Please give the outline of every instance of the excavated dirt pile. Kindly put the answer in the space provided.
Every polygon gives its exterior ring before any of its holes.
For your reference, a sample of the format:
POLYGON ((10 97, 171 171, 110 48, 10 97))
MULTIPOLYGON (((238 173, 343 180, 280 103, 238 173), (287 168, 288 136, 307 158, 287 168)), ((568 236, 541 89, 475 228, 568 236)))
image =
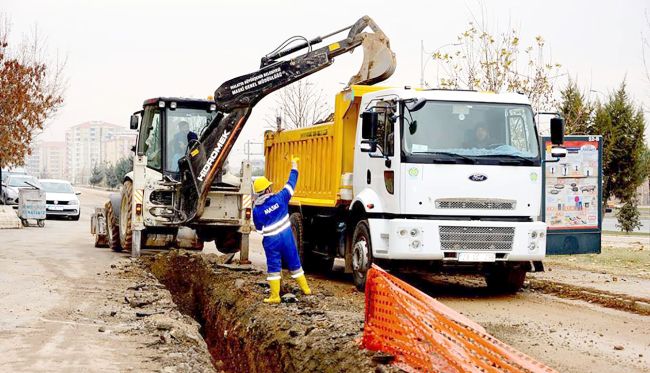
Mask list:
POLYGON ((381 364, 391 360, 389 356, 374 353, 360 348, 360 340, 363 333, 363 295, 349 296, 355 291, 351 285, 310 279, 310 284, 315 294, 311 296, 303 296, 293 281, 287 275, 282 284, 283 303, 276 305, 263 304, 262 299, 269 293, 264 274, 259 271, 238 271, 222 266, 223 257, 185 252, 181 250, 157 255, 149 260, 148 265, 153 273, 169 290, 181 311, 195 318, 202 326, 202 332, 214 361, 217 369, 235 372, 281 372, 310 371, 345 372, 395 371, 391 366, 381 364))

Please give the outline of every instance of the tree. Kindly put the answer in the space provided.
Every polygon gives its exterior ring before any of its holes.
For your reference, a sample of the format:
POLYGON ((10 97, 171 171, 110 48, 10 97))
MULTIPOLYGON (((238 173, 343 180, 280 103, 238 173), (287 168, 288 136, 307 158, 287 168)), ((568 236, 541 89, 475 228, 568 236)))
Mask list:
POLYGON ((635 196, 627 199, 621 208, 617 211, 616 215, 618 222, 616 226, 627 233, 635 230, 641 227, 640 214, 638 210, 638 202, 635 196))
POLYGON ((468 28, 457 37, 457 42, 451 45, 451 51, 444 53, 440 51, 434 52, 432 56, 438 62, 444 76, 439 79, 439 87, 449 89, 465 89, 498 92, 505 91, 525 93, 536 110, 549 110, 555 107, 553 82, 561 66, 544 57, 545 41, 541 36, 537 36, 532 44, 522 49, 519 33, 514 29, 509 32, 501 33, 495 36, 488 31, 486 27, 478 25, 474 22, 469 22, 468 28))
MULTIPOLYGON (((594 132, 602 135, 604 143, 603 154, 603 200, 606 201, 613 197, 619 198, 629 208, 636 208, 636 204, 632 201, 635 197, 636 189, 643 181, 645 166, 643 160, 645 149, 644 137, 645 123, 643 111, 633 104, 626 91, 626 85, 624 81, 616 92, 612 93, 605 104, 599 104, 595 110, 594 123, 594 132)), ((631 216, 627 212, 624 216, 631 216)), ((619 218, 622 227, 623 223, 619 218)))
MULTIPOLYGON (((283 129, 304 128, 323 121, 327 117, 328 109, 327 103, 324 98, 322 90, 318 89, 314 84, 307 79, 303 79, 292 84, 280 90, 275 102, 277 106, 276 111, 276 116, 280 117, 283 129)), ((276 118, 271 119, 273 120, 267 120, 267 124, 274 129, 276 128, 276 118)))
POLYGON ((116 164, 114 168, 114 173, 119 185, 124 179, 125 175, 133 170, 133 156, 129 156, 120 159, 116 164))
POLYGON ((8 167, 22 165, 26 156, 31 153, 30 144, 37 131, 42 130, 47 119, 51 118, 61 106, 63 102, 64 85, 62 75, 64 63, 49 62, 45 56, 37 34, 27 41, 15 46, 9 42, 10 29, 9 22, 3 17, 0 21, 0 98, 0 156, 0 167, 8 167))
POLYGON ((104 178, 104 173, 102 169, 99 165, 95 164, 92 169, 91 174, 89 181, 91 185, 95 186, 101 182, 104 178))
POLYGON ((566 87, 561 92, 561 100, 558 109, 565 121, 566 133, 574 135, 584 135, 593 134, 593 117, 594 109, 592 104, 588 101, 580 90, 576 82, 570 79, 566 87))
POLYGON ((117 178, 115 171, 115 166, 111 164, 108 164, 104 169, 104 174, 106 182, 106 185, 110 188, 116 188, 120 183, 120 179, 117 178))

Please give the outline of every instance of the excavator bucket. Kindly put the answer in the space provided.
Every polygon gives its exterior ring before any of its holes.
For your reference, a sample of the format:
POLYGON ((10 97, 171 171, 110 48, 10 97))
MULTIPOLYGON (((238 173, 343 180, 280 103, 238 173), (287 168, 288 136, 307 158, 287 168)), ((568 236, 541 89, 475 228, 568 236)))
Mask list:
POLYGON ((361 39, 361 44, 364 55, 362 64, 358 73, 349 80, 348 85, 371 85, 386 80, 394 73, 396 66, 396 59, 395 54, 390 48, 390 43, 388 38, 370 17, 364 15, 352 28, 349 35, 356 39, 361 39), (358 33, 368 25, 372 29, 373 33, 364 32, 358 33), (355 36, 351 34, 357 33, 355 36))

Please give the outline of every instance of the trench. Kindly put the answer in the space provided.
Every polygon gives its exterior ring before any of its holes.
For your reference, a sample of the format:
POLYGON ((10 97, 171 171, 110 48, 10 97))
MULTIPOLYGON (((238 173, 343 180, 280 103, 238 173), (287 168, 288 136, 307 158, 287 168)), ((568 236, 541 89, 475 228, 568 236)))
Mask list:
POLYGON ((174 301, 182 312, 200 322, 201 331, 217 369, 229 372, 356 372, 393 371, 397 369, 373 360, 375 354, 360 347, 364 321, 363 308, 363 296, 358 295, 351 296, 353 289, 348 285, 332 285, 317 279, 310 279, 315 295, 308 297, 301 295, 296 285, 286 275, 282 284, 282 294, 292 293, 296 295, 295 302, 276 305, 263 304, 262 299, 269 293, 264 274, 259 271, 238 271, 222 267, 222 257, 212 254, 197 254, 181 250, 163 253, 145 260, 146 266, 171 293, 174 301))

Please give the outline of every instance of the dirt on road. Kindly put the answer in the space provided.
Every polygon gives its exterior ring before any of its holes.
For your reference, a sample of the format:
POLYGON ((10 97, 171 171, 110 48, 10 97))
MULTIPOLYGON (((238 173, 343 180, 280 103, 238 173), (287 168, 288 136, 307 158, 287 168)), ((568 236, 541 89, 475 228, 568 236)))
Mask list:
MULTIPOLYGON (((367 371, 390 369, 384 357, 360 350, 358 338, 362 335, 364 295, 356 291, 349 276, 338 272, 325 276, 310 275, 309 280, 317 296, 303 297, 290 279, 285 280, 283 292, 296 294, 295 302, 272 307, 261 302, 268 292, 264 273, 224 271, 215 255, 183 254, 168 251, 154 259, 152 251, 145 251, 143 260, 131 260, 128 255, 94 248, 89 231, 89 211, 104 202, 107 193, 83 190, 81 221, 48 220, 45 227, 0 231, 0 365, 3 371, 99 371, 103 372, 154 371, 237 371, 260 366, 258 370, 367 371), (226 295, 217 297, 216 287, 226 295)), ((604 308, 599 301, 606 292, 649 299, 646 272, 645 245, 640 248, 630 239, 629 252, 604 250, 602 257, 550 258, 547 273, 532 276, 527 288, 513 296, 497 296, 488 291, 482 278, 469 276, 434 276, 408 280, 420 289, 485 327, 490 334, 519 350, 563 372, 650 372, 650 316, 627 311, 625 307, 604 308), (590 298, 581 298, 570 291, 563 291, 554 296, 554 290, 538 287, 539 283, 589 288, 590 298)), ((251 236, 251 257, 257 268, 263 268, 264 259, 259 237, 251 236)), ((204 252, 214 251, 214 245, 208 244, 204 252)))
POLYGON ((107 193, 85 190, 81 194, 82 212, 81 221, 47 220, 44 228, 33 227, 0 231, 0 372, 128 372, 213 371, 209 355, 199 332, 199 324, 178 312, 169 294, 150 273, 138 269, 126 255, 94 248, 89 231, 89 210, 104 200, 107 193))
POLYGON ((358 372, 393 371, 397 369, 382 364, 386 356, 362 349, 360 345, 364 324, 363 295, 358 293, 349 285, 314 279, 309 283, 316 295, 304 296, 292 280, 286 278, 282 285, 283 303, 276 305, 263 304, 262 299, 268 295, 268 287, 260 270, 236 271, 222 266, 224 256, 202 255, 181 251, 174 251, 145 260, 153 273, 172 293, 175 301, 183 311, 201 322, 203 334, 218 368, 231 372, 358 372))

